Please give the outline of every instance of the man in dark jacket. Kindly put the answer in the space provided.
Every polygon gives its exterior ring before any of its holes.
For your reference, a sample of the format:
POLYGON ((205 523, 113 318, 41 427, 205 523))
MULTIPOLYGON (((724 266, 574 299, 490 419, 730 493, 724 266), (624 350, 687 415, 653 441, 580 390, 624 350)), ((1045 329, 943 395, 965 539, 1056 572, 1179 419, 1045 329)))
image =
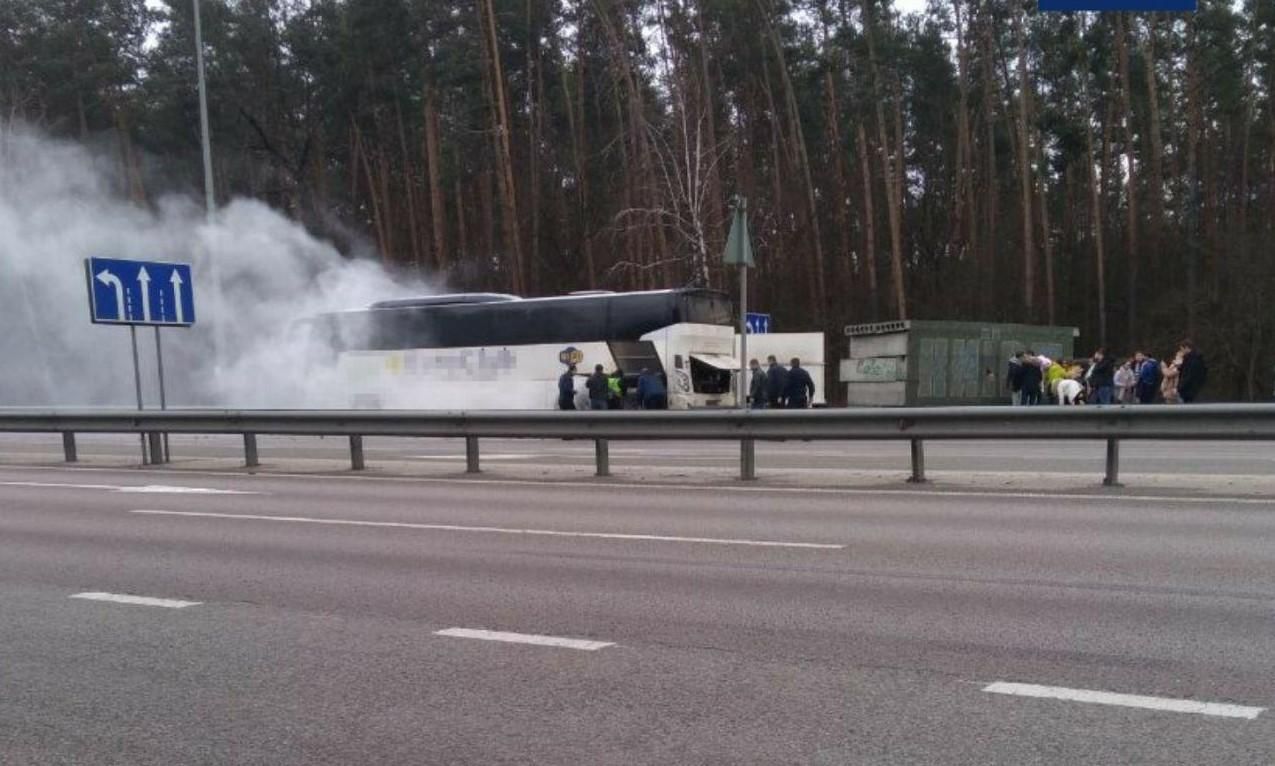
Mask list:
POLYGON ((768 406, 774 408, 780 408, 784 406, 783 398, 787 379, 787 374, 783 367, 779 365, 775 356, 771 355, 768 358, 768 365, 766 374, 767 384, 767 394, 768 406))
POLYGON ((561 375, 558 381, 558 406, 560 410, 575 410, 574 398, 575 394, 574 383, 574 376, 576 373, 576 366, 570 365, 566 371, 561 375))
POLYGON ((1028 350, 1025 354, 1022 361, 1020 384, 1021 404, 1025 406, 1034 406, 1041 404, 1041 388, 1043 380, 1043 372, 1040 359, 1036 355, 1034 351, 1028 350))
POLYGON ((787 409, 804 409, 808 407, 815 393, 815 385, 809 373, 801 367, 799 358, 793 357, 790 364, 783 394, 787 409))
POLYGON ((762 372, 758 360, 752 359, 749 366, 750 372, 749 405, 751 409, 766 409, 768 400, 767 381, 767 375, 762 372))
POLYGON ((1104 405, 1114 403, 1114 360, 1107 356, 1106 348, 1099 348, 1092 357, 1092 364, 1089 376, 1089 384, 1093 390, 1094 403, 1104 405))
POLYGON ((586 385, 590 401, 590 410, 604 410, 608 408, 607 402, 609 393, 609 382, 603 366, 599 363, 595 368, 594 373, 587 378, 586 385))
POLYGON ((1022 404, 1021 396, 1024 352, 1018 351, 1008 362, 1006 377, 1006 384, 1011 396, 1011 404, 1016 406, 1022 404))
POLYGON ((1192 403, 1196 400, 1205 384, 1207 379, 1207 368, 1204 357, 1194 346, 1193 342, 1189 340, 1183 340, 1180 344, 1179 350, 1183 354, 1178 385, 1178 393, 1183 403, 1192 403))

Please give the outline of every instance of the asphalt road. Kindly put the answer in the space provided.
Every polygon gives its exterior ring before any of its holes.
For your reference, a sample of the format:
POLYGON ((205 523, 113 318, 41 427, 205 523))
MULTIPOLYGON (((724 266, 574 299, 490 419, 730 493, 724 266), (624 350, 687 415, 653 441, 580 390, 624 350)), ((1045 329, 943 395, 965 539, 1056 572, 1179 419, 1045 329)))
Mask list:
POLYGON ((4 764, 1030 764, 1275 764, 1275 554, 1275 501, 865 492, 763 487, 677 487, 345 476, 296 477, 9 466, 0 469, 0 757, 4 764), (128 603, 123 595, 189 603, 128 603))

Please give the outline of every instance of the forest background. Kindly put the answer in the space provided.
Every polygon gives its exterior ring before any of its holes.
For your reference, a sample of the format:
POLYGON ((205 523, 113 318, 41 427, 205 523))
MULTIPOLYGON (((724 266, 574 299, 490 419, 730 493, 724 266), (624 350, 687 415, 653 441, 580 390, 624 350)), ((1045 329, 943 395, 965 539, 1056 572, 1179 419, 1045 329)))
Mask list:
MULTIPOLYGON (((497 290, 526 295, 698 285, 733 291, 734 279, 719 263, 734 195, 747 197, 758 260, 749 304, 774 315, 779 330, 825 330, 831 355, 844 354, 844 325, 907 318, 1063 324, 1080 327, 1079 347, 1167 354, 1180 338, 1191 336, 1209 357, 1211 398, 1269 398, 1275 369, 1275 1, 1201 0, 1195 14, 1037 13, 1034 0, 930 0, 924 11, 906 13, 884 0, 202 0, 217 198, 259 198, 343 249, 454 290, 497 290)), ((0 119, 88 144, 117 158, 119 192, 142 205, 202 189, 191 3, 186 0, 11 0, 0 4, 0 119)))

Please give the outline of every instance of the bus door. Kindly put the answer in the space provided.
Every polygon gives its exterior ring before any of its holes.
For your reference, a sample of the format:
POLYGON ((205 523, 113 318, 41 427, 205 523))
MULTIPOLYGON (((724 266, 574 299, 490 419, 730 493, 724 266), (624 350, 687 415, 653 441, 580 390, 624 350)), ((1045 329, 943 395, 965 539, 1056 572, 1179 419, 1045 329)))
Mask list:
MULTIPOLYGON (((664 378, 666 387, 668 388, 667 376, 654 343, 650 341, 609 341, 608 346, 618 368, 622 370, 625 389, 629 392, 629 398, 635 397, 638 378, 642 370, 646 369, 664 378)), ((632 402, 626 402, 627 407, 632 402)))

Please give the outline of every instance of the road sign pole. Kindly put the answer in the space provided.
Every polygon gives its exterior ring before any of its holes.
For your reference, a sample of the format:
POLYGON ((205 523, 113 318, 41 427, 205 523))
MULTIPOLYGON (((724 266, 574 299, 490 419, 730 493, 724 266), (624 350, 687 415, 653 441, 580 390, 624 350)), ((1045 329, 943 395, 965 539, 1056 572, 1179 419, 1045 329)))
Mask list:
MULTIPOLYGON (((136 325, 129 325, 135 381, 135 388, 137 407, 139 411, 143 411, 143 404, 139 358, 136 329, 136 325)), ((147 443, 145 434, 140 434, 141 452, 143 465, 148 462, 147 454, 147 443)))
MULTIPOLYGON (((160 327, 156 324, 154 332, 157 362, 160 409, 166 411, 166 392, 160 327)), ((168 434, 165 432, 162 437, 163 443, 161 459, 159 462, 168 463, 170 459, 168 434)))

